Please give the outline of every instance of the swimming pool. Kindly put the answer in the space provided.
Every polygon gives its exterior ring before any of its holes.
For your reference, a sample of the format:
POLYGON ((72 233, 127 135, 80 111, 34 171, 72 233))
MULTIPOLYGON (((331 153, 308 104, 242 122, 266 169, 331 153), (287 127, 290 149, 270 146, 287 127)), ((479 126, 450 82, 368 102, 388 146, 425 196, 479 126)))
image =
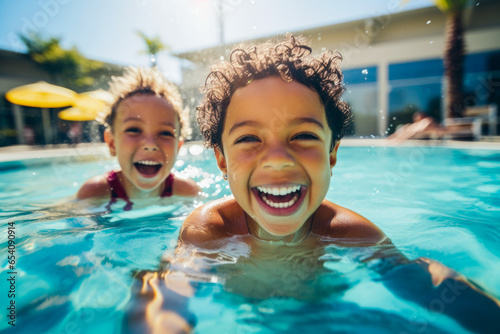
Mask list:
MULTIPOLYGON (((132 297, 133 272, 157 269, 162 255, 173 251, 180 226, 188 213, 204 202, 231 194, 210 153, 195 144, 181 151, 175 167, 180 175, 194 178, 208 195, 200 200, 181 203, 169 202, 126 212, 117 207, 109 214, 102 205, 92 208, 63 204, 90 177, 116 167, 114 160, 80 161, 73 157, 0 163, 0 213, 2 224, 2 311, 0 315, 0 330, 6 333, 117 333, 124 331, 124 311, 132 297), (15 298, 6 298, 9 264, 7 260, 8 222, 15 228, 15 298), (16 307, 15 328, 9 325, 6 310, 14 299, 16 307)), ((327 199, 356 211, 374 222, 388 235, 401 252, 411 259, 424 256, 437 260, 467 276, 498 298, 500 293, 500 231, 497 225, 500 217, 500 150, 455 149, 429 146, 425 147, 341 147, 327 199)), ((359 263, 356 249, 329 246, 322 253, 324 268, 319 281, 330 289, 323 298, 312 300, 274 296, 265 299, 251 298, 226 291, 215 271, 210 280, 197 282, 197 294, 189 300, 189 309, 197 319, 196 333, 368 333, 467 333, 452 320, 396 297, 379 283, 367 267, 359 263)), ((216 266, 231 265, 245 249, 227 249, 216 266)), ((223 276, 227 284, 231 277, 230 271, 223 276)))

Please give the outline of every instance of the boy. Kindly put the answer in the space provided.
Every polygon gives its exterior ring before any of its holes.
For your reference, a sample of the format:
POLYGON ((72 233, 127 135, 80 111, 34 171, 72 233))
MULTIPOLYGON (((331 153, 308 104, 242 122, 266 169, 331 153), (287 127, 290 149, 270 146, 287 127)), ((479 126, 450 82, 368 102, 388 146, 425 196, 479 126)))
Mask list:
POLYGON ((183 272, 194 281, 223 282, 226 290, 255 299, 281 297, 317 300, 332 294, 341 294, 350 287, 340 272, 334 281, 317 279, 325 270, 323 257, 327 244, 351 248, 362 255, 354 258, 367 263, 382 276, 380 281, 396 295, 432 309, 432 302, 444 296, 449 300, 450 284, 459 293, 441 312, 453 317, 467 328, 484 332, 499 329, 495 320, 500 314, 499 303, 449 268, 429 259, 410 261, 395 249, 382 231, 367 219, 354 212, 326 200, 332 169, 336 163, 339 144, 350 118, 348 106, 340 100, 342 75, 338 65, 341 55, 329 52, 317 57, 309 57, 311 51, 303 39, 287 35, 285 40, 275 45, 242 46, 232 52, 229 61, 217 64, 209 75, 204 88, 204 99, 199 109, 198 119, 207 146, 213 148, 218 165, 230 186, 233 196, 216 200, 196 209, 183 223, 175 256, 167 272, 141 274, 142 281, 135 290, 139 295, 140 308, 135 303, 135 316, 145 305, 148 326, 177 331, 187 331, 194 323, 188 309, 186 297, 193 295, 193 289, 183 277, 183 272))

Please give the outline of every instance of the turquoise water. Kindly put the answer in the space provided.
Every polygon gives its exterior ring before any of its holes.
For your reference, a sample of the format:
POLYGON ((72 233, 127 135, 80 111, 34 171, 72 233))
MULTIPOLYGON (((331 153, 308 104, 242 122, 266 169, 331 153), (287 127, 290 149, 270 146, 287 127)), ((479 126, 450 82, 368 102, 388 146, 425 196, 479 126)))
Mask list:
MULTIPOLYGON (((134 299, 134 272, 158 269, 162 254, 172 254, 180 226, 188 213, 207 201, 231 194, 210 152, 192 146, 181 153, 175 167, 178 175, 192 177, 203 187, 207 197, 182 203, 170 201, 123 213, 117 205, 108 213, 104 205, 92 206, 68 204, 69 199, 86 179, 115 167, 114 161, 79 162, 73 157, 32 162, 0 163, 0 206, 2 258, 1 307, 4 311, 11 300, 7 297, 7 229, 9 221, 14 223, 16 240, 16 328, 9 327, 5 311, 0 313, 0 331, 8 333, 119 333, 126 330, 125 311, 134 299)), ((494 296, 500 297, 500 218, 500 150, 463 150, 434 147, 399 148, 349 147, 340 149, 327 199, 356 211, 374 222, 388 235, 399 250, 409 258, 430 257, 465 275, 494 296)), ((370 264, 361 264, 365 249, 328 246, 318 252, 297 254, 297 258, 320 257, 323 265, 307 284, 297 283, 292 276, 272 276, 273 266, 266 275, 259 274, 255 264, 245 259, 246 249, 239 240, 233 240, 220 252, 207 279, 195 279, 196 293, 189 301, 189 311, 197 319, 196 333, 468 333, 451 319, 396 297, 380 283, 370 264), (265 296, 266 282, 283 279, 283 285, 295 287, 296 297, 269 296, 264 298, 250 298, 231 285, 237 275, 245 275, 249 287, 265 296), (304 298, 306 294, 317 295, 319 290, 321 298, 304 298)), ((282 255, 283 273, 309 273, 310 267, 297 267, 298 260, 282 255)))

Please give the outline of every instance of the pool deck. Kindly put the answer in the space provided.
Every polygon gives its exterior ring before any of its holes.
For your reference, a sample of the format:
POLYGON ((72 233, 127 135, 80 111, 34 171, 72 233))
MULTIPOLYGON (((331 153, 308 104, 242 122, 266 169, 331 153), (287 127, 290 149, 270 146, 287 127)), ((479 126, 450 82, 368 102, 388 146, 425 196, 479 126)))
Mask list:
MULTIPOLYGON (((106 144, 102 143, 82 143, 75 146, 71 146, 66 144, 58 145, 35 146, 19 145, 0 147, 0 162, 16 161, 30 159, 54 158, 71 156, 74 157, 80 157, 83 159, 89 159, 110 158, 106 144)), ((496 137, 487 141, 458 141, 438 140, 434 141, 410 140, 400 143, 392 143, 383 138, 367 139, 356 139, 346 138, 342 139, 341 146, 348 147, 410 147, 437 146, 450 148, 469 149, 485 149, 500 150, 500 137, 496 137)), ((188 146, 195 145, 202 145, 201 141, 192 141, 184 144, 188 146)))

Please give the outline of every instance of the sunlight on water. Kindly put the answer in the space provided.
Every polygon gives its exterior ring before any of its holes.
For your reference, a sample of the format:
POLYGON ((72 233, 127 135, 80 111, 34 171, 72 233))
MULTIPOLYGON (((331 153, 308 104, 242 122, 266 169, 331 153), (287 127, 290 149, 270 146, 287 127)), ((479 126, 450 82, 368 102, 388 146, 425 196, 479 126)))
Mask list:
MULTIPOLYGON (((210 152, 194 145, 188 149, 182 148, 175 166, 177 175, 192 178, 199 183, 205 194, 196 200, 138 203, 133 211, 123 211, 123 203, 114 204, 110 213, 102 203, 72 202, 78 185, 93 176, 114 168, 114 161, 74 163, 63 168, 54 168, 54 162, 30 167, 18 166, 1 172, 0 221, 4 224, 15 221, 18 283, 19 294, 16 298, 19 325, 15 333, 63 332, 75 325, 83 333, 101 333, 120 332, 123 328, 125 311, 131 299, 135 273, 156 270, 164 260, 170 270, 184 272, 182 263, 167 263, 175 248, 179 230, 186 216, 195 208, 211 200, 231 194, 210 152)), ((235 237, 213 253, 207 251, 196 264, 205 271, 191 274, 190 279, 198 291, 189 301, 189 310, 196 319, 198 333, 240 332, 245 333, 310 332, 391 333, 398 332, 419 333, 425 326, 425 333, 466 332, 452 320, 421 308, 397 297, 381 283, 378 271, 385 262, 370 255, 377 249, 331 246, 291 253, 271 252, 255 263, 247 245, 235 237), (268 286, 280 286, 282 296, 268 286)), ((353 210, 370 219, 382 229, 403 254, 412 259, 424 256, 437 260, 467 276, 496 296, 500 298, 500 234, 497 224, 500 217, 500 175, 500 153, 480 150, 468 151, 437 148, 340 148, 327 199, 353 210)), ((4 257, 1 268, 5 272, 9 268, 4 257)), ((5 252, 6 237, 4 233, 0 238, 5 252)), ((2 321, 0 330, 11 332, 2 321)))

